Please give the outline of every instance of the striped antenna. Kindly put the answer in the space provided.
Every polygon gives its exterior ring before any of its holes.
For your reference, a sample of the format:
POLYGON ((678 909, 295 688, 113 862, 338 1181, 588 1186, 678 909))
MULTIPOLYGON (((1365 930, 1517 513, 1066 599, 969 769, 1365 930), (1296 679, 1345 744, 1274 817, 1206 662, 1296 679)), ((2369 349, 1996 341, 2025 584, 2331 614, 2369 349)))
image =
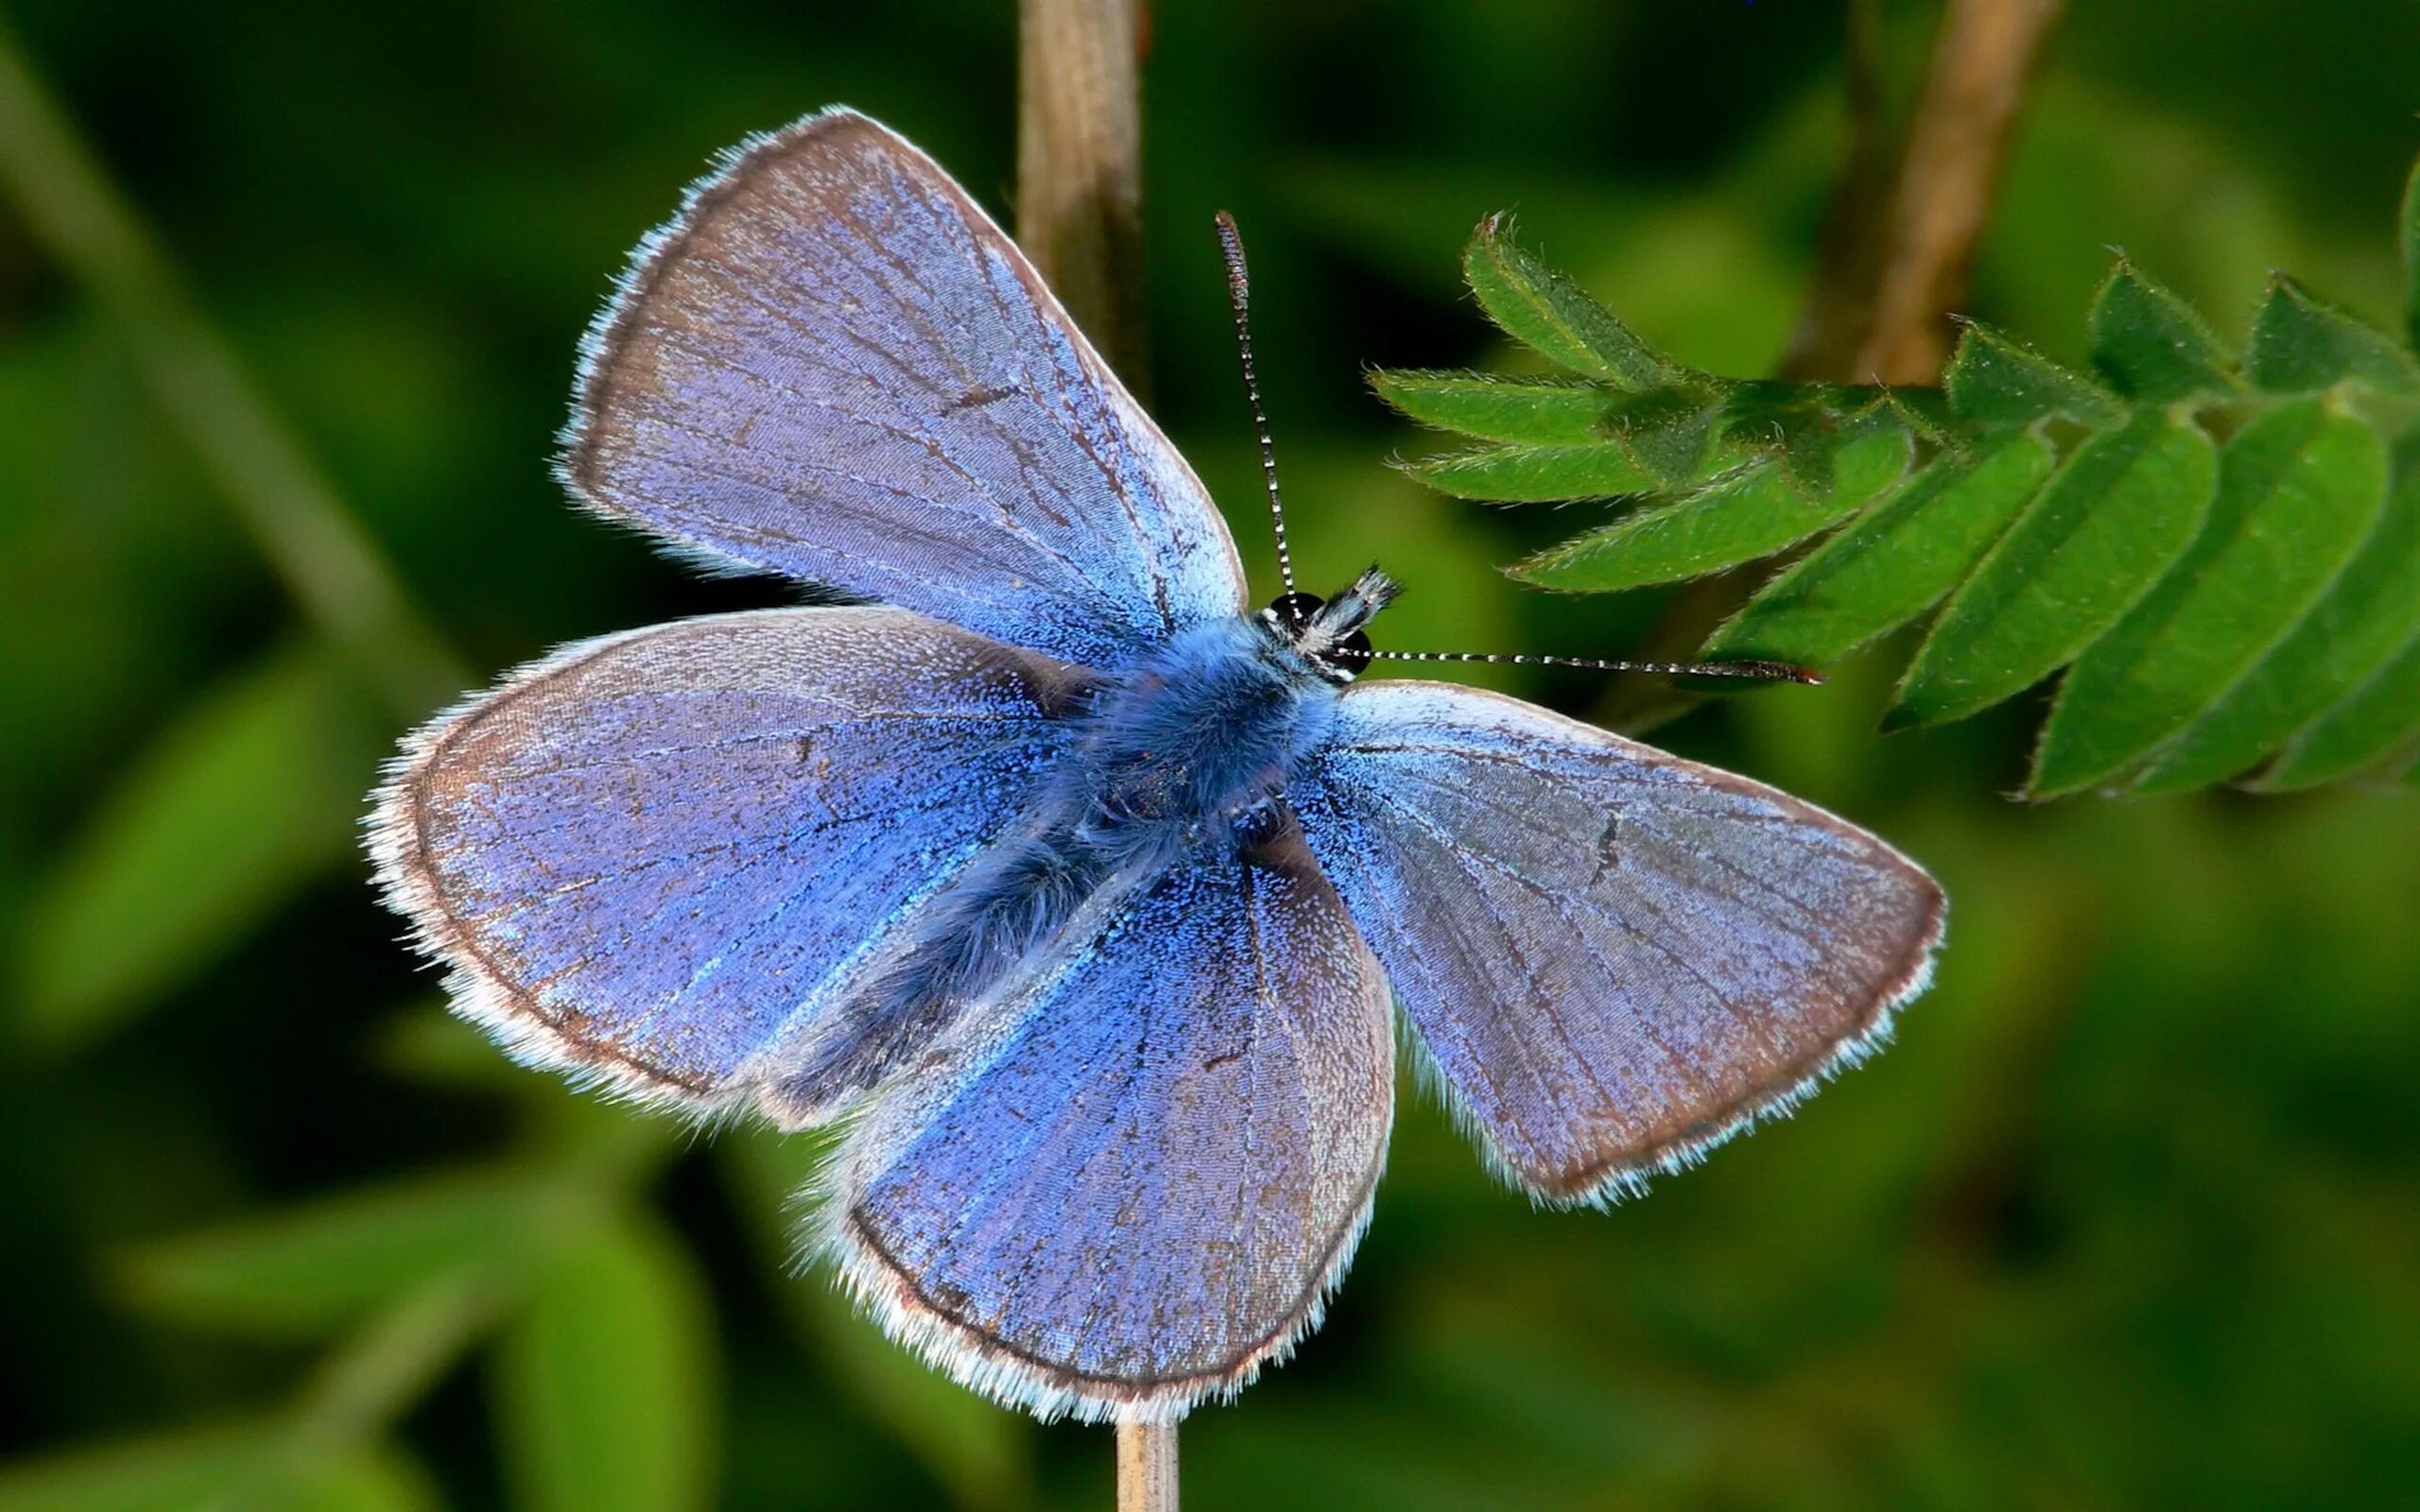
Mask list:
POLYGON ((1255 425, 1274 533, 1277 560, 1286 593, 1295 592, 1270 431, 1257 386, 1249 321, 1249 277, 1238 230, 1230 213, 1220 209, 1215 218, 1228 276, 1230 297, 1246 394, 1255 425))
POLYGON ((1783 662, 1754 660, 1697 662, 1634 662, 1568 658, 1549 655, 1415 652, 1375 648, 1366 654, 1372 659, 1419 662, 1472 662, 1562 666, 1593 670, 1680 676, 1728 677, 1816 685, 1825 680, 1821 673, 1809 668, 1783 662))

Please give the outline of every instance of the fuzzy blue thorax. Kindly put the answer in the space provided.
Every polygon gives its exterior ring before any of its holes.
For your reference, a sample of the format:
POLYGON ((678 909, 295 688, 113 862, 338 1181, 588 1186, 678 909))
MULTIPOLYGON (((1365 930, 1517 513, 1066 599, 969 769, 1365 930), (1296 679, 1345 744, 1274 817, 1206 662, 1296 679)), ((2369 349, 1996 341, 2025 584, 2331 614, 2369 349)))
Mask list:
POLYGON ((1242 816, 1277 799, 1295 763, 1317 745, 1332 716, 1335 689, 1303 658, 1261 622, 1235 620, 1199 627, 1173 640, 1096 696, 1079 748, 1077 790, 1067 797, 1082 813, 1076 831, 1084 843, 1138 858, 1143 852, 1228 838, 1242 816))
POLYGON ((1206 847, 1245 854, 1288 826, 1283 799, 1288 777, 1328 735, 1341 681, 1326 651, 1382 605, 1386 595, 1356 596, 1359 584, 1296 626, 1268 615, 1214 622, 1184 632, 1097 686, 1067 717, 1079 728, 1073 759, 1057 781, 1036 798, 1022 832, 999 842, 949 884, 915 919, 912 942, 861 983, 834 1022, 847 1024, 784 1084, 784 1100, 804 1113, 874 1084, 1036 951, 1046 949, 1090 899, 1107 887, 1138 885, 1206 847))

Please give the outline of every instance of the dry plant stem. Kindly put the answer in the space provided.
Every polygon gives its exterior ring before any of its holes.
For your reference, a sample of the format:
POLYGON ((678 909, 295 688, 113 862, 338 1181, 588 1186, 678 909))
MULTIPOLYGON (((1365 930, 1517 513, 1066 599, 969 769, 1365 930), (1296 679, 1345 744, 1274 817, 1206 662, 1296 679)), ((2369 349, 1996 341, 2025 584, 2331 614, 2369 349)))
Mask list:
POLYGON ((6 26, 0 26, 0 180, 36 239, 80 283, 119 331, 154 397, 304 611, 334 642, 350 652, 396 712, 416 719, 469 679, 406 595, 399 580, 253 387, 231 347, 206 319, 163 252, 43 86, 6 26))
POLYGON ((1143 393, 1147 353, 1141 273, 1140 142, 1138 61, 1142 0, 1025 0, 1021 8, 1017 238, 1050 285, 1131 388, 1143 393))
MULTIPOLYGON (((1143 0, 1021 0, 1017 233, 1021 245, 1080 325, 1132 389, 1143 394, 1147 356, 1142 280, 1139 67, 1143 0)), ((1178 1505, 1177 1431, 1173 1424, 1117 1423, 1115 1430, 1118 1512, 1174 1512, 1178 1505)))
POLYGON ((2062 0, 1950 0, 1923 94, 1910 128, 1892 204, 1889 232, 1876 274, 1871 324, 1843 379, 1927 385, 1936 379, 1950 340, 1947 316, 1962 296, 1974 251, 1989 213, 2025 90, 2062 0))
POLYGON ((1178 1430, 1175 1425, 1120 1422, 1116 1425, 1117 1512, 1179 1512, 1178 1430))

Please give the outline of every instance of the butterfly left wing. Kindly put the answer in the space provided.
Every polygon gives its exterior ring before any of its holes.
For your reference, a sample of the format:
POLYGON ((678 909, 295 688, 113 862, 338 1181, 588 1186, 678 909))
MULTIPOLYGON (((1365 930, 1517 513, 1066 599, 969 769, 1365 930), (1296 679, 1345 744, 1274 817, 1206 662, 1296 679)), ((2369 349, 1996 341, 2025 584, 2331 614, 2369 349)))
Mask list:
POLYGON ((1201 483, 1077 329, 1020 250, 931 159, 873 120, 835 109, 746 144, 689 194, 677 218, 643 242, 620 292, 590 335, 561 472, 592 507, 704 554, 842 588, 1079 662, 1112 668, 1177 629, 1240 611, 1243 581, 1233 541, 1201 483))
POLYGON ((1366 1220, 1392 1118, 1392 1044, 1384 979, 1318 867, 1289 830, 1247 864, 1225 855, 1198 857, 1078 919, 1056 965, 990 1005, 874 1104, 836 1158, 823 1246, 888 1329, 970 1386, 1041 1414, 1175 1419, 1202 1398, 1232 1393, 1313 1325, 1366 1220))
POLYGON ((1887 1031, 1893 1010, 1923 988, 1945 919, 1943 895, 1927 874, 1873 835, 1771 788, 1660 752, 1498 695, 1408 679, 1357 684, 1340 698, 1334 739, 1290 793, 1309 844, 1347 902, 1462 1115, 1504 1175, 1548 1202, 1602 1201, 1625 1193, 1649 1173, 1683 1164, 1758 1116, 1782 1109, 1887 1031))
POLYGON ((1022 817, 1025 804, 1074 740, 1063 712, 1089 680, 1080 670, 900 610, 868 606, 763 610, 683 621, 566 647, 413 736, 378 796, 371 844, 389 902, 414 922, 421 945, 450 967, 455 1006, 522 1057, 649 1100, 708 1112, 755 1095, 778 1074, 770 1052, 838 998, 855 970, 942 885, 1022 817))

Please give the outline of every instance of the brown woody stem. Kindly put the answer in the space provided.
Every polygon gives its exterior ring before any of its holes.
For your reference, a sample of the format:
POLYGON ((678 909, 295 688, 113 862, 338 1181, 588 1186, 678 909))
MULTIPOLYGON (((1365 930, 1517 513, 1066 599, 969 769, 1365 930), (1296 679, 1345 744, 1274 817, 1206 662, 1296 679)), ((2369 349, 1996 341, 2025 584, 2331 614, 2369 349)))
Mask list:
MULTIPOLYGON (((1142 269, 1139 73, 1144 0, 1021 0, 1017 233, 1019 241, 1066 308, 1132 389, 1144 392, 1148 371, 1142 269)), ((1115 1427, 1117 1512, 1175 1512, 1180 1504, 1176 1426, 1120 1422, 1115 1427)))
POLYGON ((1024 0, 1021 9, 1020 97, 1017 232, 1020 243, 1072 315, 1131 387, 1142 391, 1147 357, 1141 266, 1139 62, 1142 0, 1024 0))
POLYGON ((1826 261, 1791 368, 1803 376, 1841 381, 1927 385, 1936 380, 1950 339, 1949 314, 1962 298, 1975 249, 1987 220, 2025 93, 2063 0, 1949 0, 1928 71, 1885 197, 1876 204, 1871 166, 1878 155, 1878 103, 1872 76, 1875 24, 1871 7, 1858 0, 1851 9, 1851 71, 1855 137, 1841 195, 1874 230, 1826 249, 1849 254, 1826 261))
POLYGON ((1117 1512, 1179 1512, 1178 1430, 1174 1424, 1119 1422, 1116 1426, 1117 1512))

